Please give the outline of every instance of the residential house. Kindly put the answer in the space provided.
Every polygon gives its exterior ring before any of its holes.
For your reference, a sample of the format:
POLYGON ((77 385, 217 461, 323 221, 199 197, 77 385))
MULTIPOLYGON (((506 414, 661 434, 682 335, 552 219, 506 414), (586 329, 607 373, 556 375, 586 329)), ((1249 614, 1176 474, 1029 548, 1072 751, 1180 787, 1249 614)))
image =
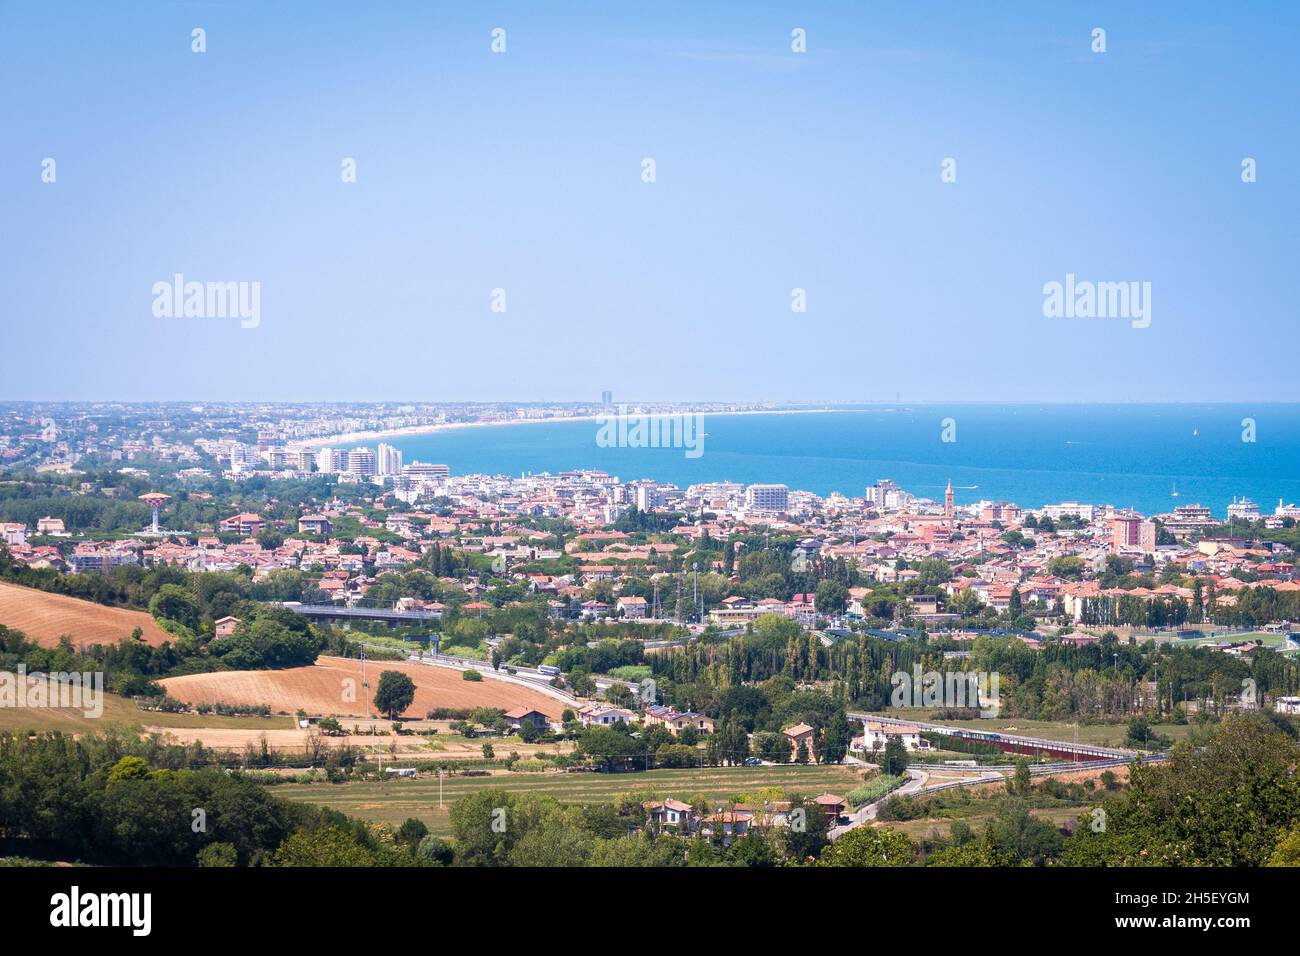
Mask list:
POLYGON ((225 616, 215 622, 215 634, 216 638, 223 638, 233 635, 239 624, 243 622, 239 618, 232 616, 225 616))
POLYGON ((649 801, 642 804, 647 813, 647 821, 649 825, 660 830, 667 829, 688 833, 692 831, 696 822, 696 816, 691 805, 682 801, 670 798, 662 801, 649 801))
POLYGON ((751 811, 735 809, 721 811, 704 817, 700 820, 699 835, 707 840, 719 839, 724 846, 728 846, 736 839, 745 835, 749 832, 754 817, 751 811))
POLYGON ((647 603, 644 597, 636 596, 623 596, 618 598, 616 606, 626 620, 639 620, 646 618, 647 608, 647 603))
POLYGON ((828 793, 824 793, 814 798, 814 802, 826 813, 830 825, 834 826, 839 823, 846 810, 846 802, 844 797, 828 793))
POLYGON ((815 759, 814 734, 814 728, 804 723, 799 723, 783 731, 785 736, 791 747, 791 760, 796 759, 801 745, 804 747, 810 761, 815 759))
POLYGON ((256 536, 262 529, 265 521, 256 513, 241 513, 222 520, 219 524, 219 530, 224 533, 240 534, 246 537, 256 536))
MULTIPOLYGON (((902 743, 906 750, 911 751, 927 749, 930 744, 922 737, 919 726, 908 724, 896 724, 873 721, 865 721, 865 734, 861 741, 863 751, 868 754, 878 751, 882 751, 890 739, 895 739, 902 743)), ((855 745, 859 742, 855 737, 855 745)))
POLYGON ((333 526, 331 520, 323 515, 316 514, 302 516, 298 522, 298 533, 324 536, 331 534, 333 526))
POLYGON ((519 731, 525 722, 532 724, 537 731, 547 731, 550 726, 549 720, 546 715, 539 711, 525 707, 518 707, 505 712, 504 717, 512 730, 519 731))
POLYGON ((712 733, 714 729, 714 721, 708 716, 693 712, 680 712, 671 707, 657 705, 646 708, 644 722, 646 726, 663 726, 676 736, 689 726, 699 733, 712 733))
POLYGON ((618 723, 630 723, 634 721, 636 715, 631 711, 621 708, 600 704, 593 704, 582 708, 578 715, 580 723, 584 726, 611 726, 618 723))

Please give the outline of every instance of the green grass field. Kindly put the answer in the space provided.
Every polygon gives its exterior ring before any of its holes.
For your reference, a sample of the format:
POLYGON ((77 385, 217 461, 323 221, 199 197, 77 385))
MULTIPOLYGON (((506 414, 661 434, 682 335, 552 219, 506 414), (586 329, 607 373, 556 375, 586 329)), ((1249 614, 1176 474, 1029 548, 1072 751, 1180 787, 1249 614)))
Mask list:
POLYGON ((1267 647, 1278 648, 1285 644, 1285 637, 1282 633, 1258 631, 1244 634, 1234 634, 1230 636, 1217 635, 1204 638, 1189 639, 1180 643, 1199 645, 1210 643, 1252 641, 1259 640, 1267 647))
POLYGON ((789 766, 671 769, 634 773, 595 773, 499 774, 486 777, 446 776, 442 785, 444 806, 439 808, 439 782, 436 776, 378 782, 287 784, 274 787, 275 795, 325 806, 365 820, 398 824, 412 816, 424 822, 435 835, 450 835, 450 807, 459 797, 488 787, 545 794, 563 803, 607 802, 626 793, 645 794, 646 799, 670 797, 690 801, 702 795, 712 802, 725 802, 742 793, 773 787, 811 797, 827 791, 842 795, 860 784, 863 774, 861 768, 838 766, 789 766))
POLYGON ((31 730, 39 732, 58 730, 68 733, 85 733, 99 731, 112 724, 189 728, 253 729, 259 730, 292 729, 295 725, 294 717, 276 714, 268 718, 166 713, 141 710, 132 700, 110 693, 104 693, 103 712, 99 718, 87 718, 80 710, 56 709, 0 708, 0 731, 18 731, 31 730))

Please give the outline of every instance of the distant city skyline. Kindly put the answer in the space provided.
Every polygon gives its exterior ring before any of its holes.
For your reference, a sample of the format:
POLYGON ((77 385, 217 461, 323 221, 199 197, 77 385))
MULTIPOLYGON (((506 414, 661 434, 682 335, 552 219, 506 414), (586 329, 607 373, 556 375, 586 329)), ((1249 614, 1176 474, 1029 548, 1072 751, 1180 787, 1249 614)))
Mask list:
POLYGON ((111 6, 0 3, 0 100, 7 120, 0 160, 0 261, 6 365, 0 400, 521 402, 630 401, 820 403, 1293 402, 1295 163, 1300 154, 1293 102, 1300 75, 1291 44, 1300 15, 1291 5, 1156 4, 1089 11, 1024 3, 867 9, 845 1, 804 11, 766 3, 737 10, 680 3, 575 10, 510 3, 460 9, 320 3, 307 10, 242 3, 111 6), (184 317, 183 302, 158 303, 155 287, 180 277, 200 284, 237 283, 258 319, 184 317), (1045 315, 1045 286, 1077 282, 1143 288, 1140 316, 1107 315, 1102 287, 1089 307, 1045 315), (792 50, 792 30, 804 30, 806 53, 792 50), (505 53, 493 53, 493 29, 504 30, 505 53))

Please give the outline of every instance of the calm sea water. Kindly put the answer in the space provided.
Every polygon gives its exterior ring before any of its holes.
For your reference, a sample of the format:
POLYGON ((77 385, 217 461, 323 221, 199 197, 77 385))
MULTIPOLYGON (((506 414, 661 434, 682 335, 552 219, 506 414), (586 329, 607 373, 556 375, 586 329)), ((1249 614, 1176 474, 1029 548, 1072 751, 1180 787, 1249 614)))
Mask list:
POLYGON ((1194 502, 1209 506, 1221 517, 1233 497, 1249 496, 1269 514, 1279 499, 1300 501, 1300 405, 978 405, 869 406, 821 413, 705 416, 704 455, 691 460, 682 449, 604 448, 596 445, 597 422, 562 422, 464 429, 388 440, 403 451, 404 459, 448 463, 453 473, 519 474, 586 468, 608 471, 624 479, 653 478, 683 486, 702 481, 777 482, 825 496, 835 490, 854 497, 879 478, 889 478, 914 494, 941 500, 947 480, 952 479, 958 503, 987 499, 1013 501, 1028 507, 1069 500, 1136 508, 1149 515, 1194 502), (955 420, 956 442, 941 441, 945 418, 955 420), (1243 418, 1255 420, 1255 442, 1243 441, 1243 418))

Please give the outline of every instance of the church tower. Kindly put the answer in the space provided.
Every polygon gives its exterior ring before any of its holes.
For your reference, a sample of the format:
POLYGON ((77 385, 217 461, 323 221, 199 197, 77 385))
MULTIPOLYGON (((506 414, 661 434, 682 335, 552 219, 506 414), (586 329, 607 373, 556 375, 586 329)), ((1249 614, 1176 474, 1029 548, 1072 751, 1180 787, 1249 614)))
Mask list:
POLYGON ((950 478, 945 494, 945 516, 951 520, 954 515, 954 496, 953 487, 950 478))

